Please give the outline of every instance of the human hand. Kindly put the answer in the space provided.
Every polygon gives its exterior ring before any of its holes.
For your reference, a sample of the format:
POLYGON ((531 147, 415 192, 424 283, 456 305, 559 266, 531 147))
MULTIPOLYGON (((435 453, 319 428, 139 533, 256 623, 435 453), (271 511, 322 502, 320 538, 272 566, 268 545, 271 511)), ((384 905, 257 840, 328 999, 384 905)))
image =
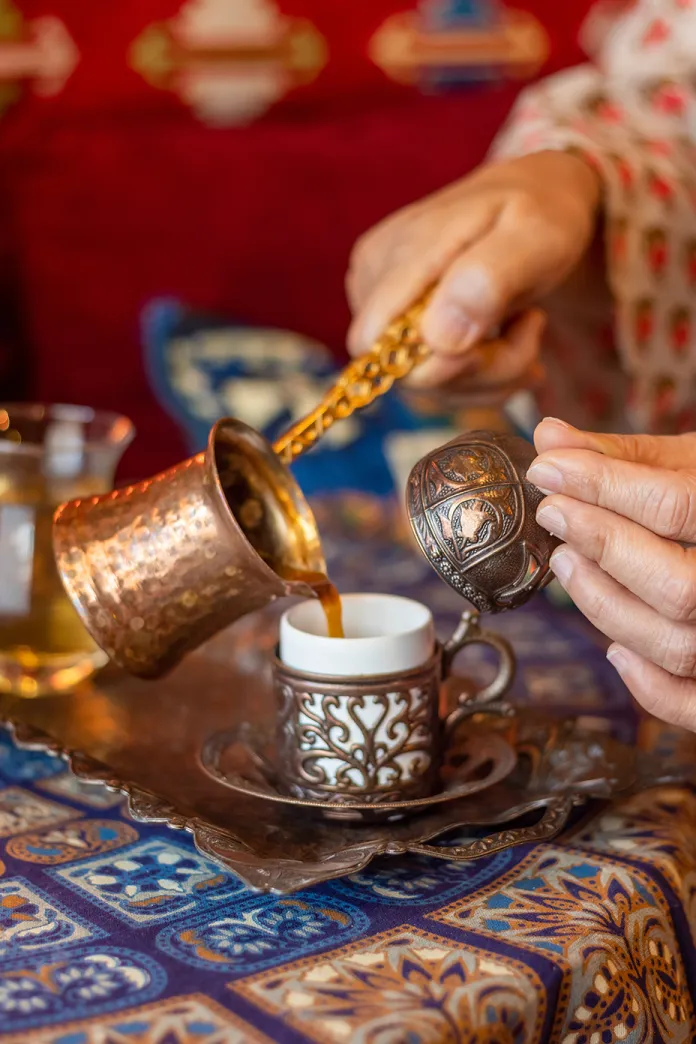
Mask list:
POLYGON ((529 308, 561 284, 578 263, 592 239, 600 189, 598 176, 585 161, 565 152, 546 152, 485 166, 443 190, 390 216, 362 237, 355 246, 346 282, 354 319, 349 336, 349 349, 354 356, 370 349, 392 319, 405 310, 433 284, 438 284, 422 321, 422 333, 433 354, 412 373, 411 383, 424 387, 469 388, 476 383, 484 390, 524 385, 536 368, 544 320, 542 314, 529 308))
POLYGON ((536 429, 535 444, 539 455, 528 470, 528 479, 549 495, 541 504, 536 515, 541 525, 565 542, 553 553, 551 565, 556 577, 585 616, 613 642, 607 655, 638 702, 650 713, 670 723, 696 730, 696 547, 696 516, 696 434, 669 437, 593 435, 548 418, 536 429))

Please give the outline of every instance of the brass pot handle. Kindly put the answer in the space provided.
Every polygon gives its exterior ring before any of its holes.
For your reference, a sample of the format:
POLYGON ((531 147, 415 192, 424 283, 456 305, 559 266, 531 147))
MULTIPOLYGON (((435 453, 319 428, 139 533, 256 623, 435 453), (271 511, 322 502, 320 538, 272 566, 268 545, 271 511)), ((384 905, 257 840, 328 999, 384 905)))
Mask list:
POLYGON ((286 465, 291 463, 307 450, 317 443, 324 433, 335 421, 349 417, 355 410, 364 408, 391 389, 395 380, 403 378, 431 353, 422 339, 419 327, 421 317, 432 295, 430 290, 406 312, 392 321, 370 351, 355 359, 347 365, 319 405, 295 424, 273 444, 275 452, 286 465))
POLYGON ((466 645, 479 644, 491 647, 500 655, 499 667, 495 677, 487 686, 473 694, 465 693, 460 695, 457 706, 444 720, 445 735, 450 735, 464 719, 476 713, 483 712, 508 716, 515 712, 504 700, 515 678, 516 660, 512 647, 502 635, 481 628, 479 613, 467 609, 462 615, 454 633, 444 646, 442 656, 442 676, 444 680, 451 676, 454 659, 466 645))

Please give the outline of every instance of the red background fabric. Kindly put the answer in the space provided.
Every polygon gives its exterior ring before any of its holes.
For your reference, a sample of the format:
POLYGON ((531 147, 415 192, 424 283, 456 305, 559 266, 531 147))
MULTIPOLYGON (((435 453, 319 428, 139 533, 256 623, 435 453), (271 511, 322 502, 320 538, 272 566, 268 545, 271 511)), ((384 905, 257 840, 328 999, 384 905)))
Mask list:
MULTIPOLYGON (((155 296, 167 296, 253 324, 286 327, 319 338, 340 356, 349 316, 343 293, 343 276, 352 243, 361 232, 390 211, 462 175, 480 161, 520 86, 487 84, 433 97, 389 81, 366 55, 367 43, 386 16, 403 7, 397 0, 284 0, 278 5, 285 13, 310 19, 328 41, 329 62, 313 84, 299 88, 247 128, 208 128, 172 93, 156 90, 127 65, 130 44, 147 25, 176 15, 178 0, 120 0, 116 3, 70 0, 24 0, 18 5, 26 22, 48 13, 62 20, 80 51, 79 64, 58 96, 38 99, 28 86, 0 119, 0 294, 19 304, 20 328, 9 334, 15 353, 30 351, 30 396, 41 400, 70 401, 128 412, 139 432, 125 467, 131 477, 154 472, 185 453, 180 434, 154 401, 142 365, 139 326, 140 310, 155 296)), ((544 72, 582 60, 575 38, 588 0, 538 0, 520 5, 536 13, 550 35, 551 57, 544 72)))

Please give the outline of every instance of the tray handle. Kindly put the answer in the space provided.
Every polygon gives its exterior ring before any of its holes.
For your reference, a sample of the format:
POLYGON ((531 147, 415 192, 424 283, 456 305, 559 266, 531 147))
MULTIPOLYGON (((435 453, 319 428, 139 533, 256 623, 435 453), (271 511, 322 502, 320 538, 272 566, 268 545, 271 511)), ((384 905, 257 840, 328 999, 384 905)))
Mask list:
POLYGON ((563 795, 550 798, 546 804, 542 818, 535 824, 527 827, 503 829, 483 838, 478 838, 464 844, 450 847, 425 844, 408 844, 408 852, 455 862, 464 862, 483 857, 520 844, 540 842, 552 839, 563 829, 576 802, 575 797, 563 795))

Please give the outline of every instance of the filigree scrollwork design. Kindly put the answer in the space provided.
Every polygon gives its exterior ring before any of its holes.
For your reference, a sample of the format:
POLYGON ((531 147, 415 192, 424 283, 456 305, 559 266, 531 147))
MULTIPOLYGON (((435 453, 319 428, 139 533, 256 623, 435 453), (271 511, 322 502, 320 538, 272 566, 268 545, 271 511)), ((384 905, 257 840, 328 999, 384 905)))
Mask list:
POLYGON ((309 800, 386 803, 429 796, 441 785, 440 772, 443 751, 455 729, 472 714, 509 715, 513 710, 504 700, 515 674, 515 656, 508 642, 500 635, 481 628, 477 613, 465 612, 451 639, 443 646, 438 646, 429 662, 417 669, 385 677, 331 678, 295 673, 276 658, 274 670, 276 692, 280 710, 279 741, 280 780, 290 795, 309 800), (451 676, 455 658, 467 645, 482 644, 497 651, 500 666, 493 681, 478 691, 465 683, 456 709, 442 721, 439 716, 441 683, 451 676))
POLYGON ((436 779, 440 745, 437 690, 438 671, 430 664, 428 670, 412 671, 402 678, 388 681, 330 683, 310 682, 287 671, 279 671, 277 689, 281 704, 281 739, 283 774, 289 792, 316 800, 340 797, 348 801, 390 801, 419 796, 432 790, 436 779))

